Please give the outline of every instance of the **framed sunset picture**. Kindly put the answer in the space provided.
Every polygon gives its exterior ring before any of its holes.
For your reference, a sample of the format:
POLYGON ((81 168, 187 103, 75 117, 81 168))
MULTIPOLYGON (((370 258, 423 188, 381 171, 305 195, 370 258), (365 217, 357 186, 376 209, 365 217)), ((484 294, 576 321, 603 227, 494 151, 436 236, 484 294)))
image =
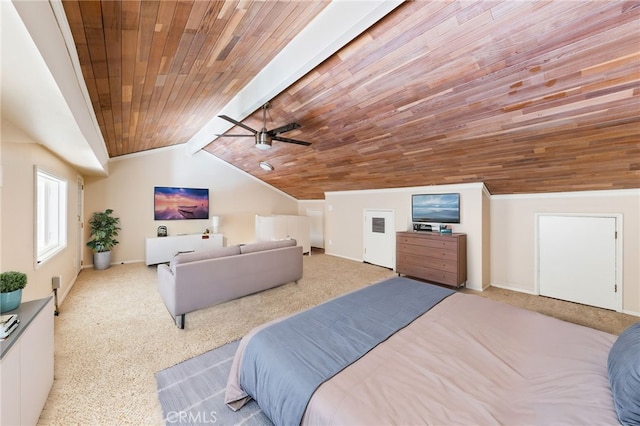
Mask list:
POLYGON ((154 187, 154 220, 179 220, 202 219, 208 219, 209 213, 209 189, 203 188, 161 187, 154 187))

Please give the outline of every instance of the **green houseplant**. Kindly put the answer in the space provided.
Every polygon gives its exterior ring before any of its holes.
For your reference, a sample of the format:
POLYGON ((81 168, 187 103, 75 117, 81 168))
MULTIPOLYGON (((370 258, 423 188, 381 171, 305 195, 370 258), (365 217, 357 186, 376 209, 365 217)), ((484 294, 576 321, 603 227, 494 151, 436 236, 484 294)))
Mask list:
POLYGON ((109 267, 111 263, 111 249, 119 243, 116 237, 121 228, 119 227, 120 219, 112 216, 113 209, 107 209, 103 212, 94 212, 89 222, 89 230, 91 238, 86 244, 94 253, 93 258, 94 269, 105 269, 109 267))
POLYGON ((13 271, 0 273, 0 312, 10 311, 20 306, 22 295, 22 289, 27 285, 27 276, 25 273, 13 271))

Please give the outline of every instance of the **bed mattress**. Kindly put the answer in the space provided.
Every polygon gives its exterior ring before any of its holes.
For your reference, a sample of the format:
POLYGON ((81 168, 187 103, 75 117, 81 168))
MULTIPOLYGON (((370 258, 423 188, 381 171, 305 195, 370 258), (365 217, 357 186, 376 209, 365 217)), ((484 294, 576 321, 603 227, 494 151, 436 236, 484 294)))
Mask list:
MULTIPOLYGON (((541 424, 618 424, 607 374, 607 356, 616 336, 473 295, 457 293, 448 297, 336 375, 319 386, 309 401, 301 424, 541 424)), ((240 344, 229 379, 226 399, 230 406, 237 410, 247 399, 239 383, 239 365, 246 342, 268 324, 250 332, 240 344)))

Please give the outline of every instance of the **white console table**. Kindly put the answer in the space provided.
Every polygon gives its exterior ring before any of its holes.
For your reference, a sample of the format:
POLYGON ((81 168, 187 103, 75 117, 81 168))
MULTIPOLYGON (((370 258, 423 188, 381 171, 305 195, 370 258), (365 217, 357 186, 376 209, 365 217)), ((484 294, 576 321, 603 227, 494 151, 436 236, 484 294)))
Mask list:
POLYGON ((4 314, 17 314, 20 321, 19 325, 5 340, 0 342, 0 406, 0 425, 36 425, 53 383, 54 375, 54 303, 52 297, 20 303, 20 307, 4 314))
POLYGON ((223 246, 223 234, 187 234, 162 237, 145 238, 145 265, 151 265, 168 262, 178 253, 204 250, 223 246))

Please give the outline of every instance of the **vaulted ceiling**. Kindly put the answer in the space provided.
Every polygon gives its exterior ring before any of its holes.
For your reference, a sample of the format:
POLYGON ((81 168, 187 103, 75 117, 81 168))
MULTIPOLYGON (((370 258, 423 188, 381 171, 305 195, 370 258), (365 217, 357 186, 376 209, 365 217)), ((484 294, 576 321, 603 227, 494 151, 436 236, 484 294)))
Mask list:
MULTIPOLYGON (((252 138, 211 136, 206 151, 299 199, 320 199, 329 191, 432 185, 483 181, 492 194, 640 188, 640 1, 503 1, 410 1, 400 5, 324 61, 271 98, 266 127, 270 129, 295 121, 302 126, 281 136, 313 142, 309 147, 274 141, 270 150, 255 149, 252 138), (268 161, 276 170, 268 172, 258 167, 259 161, 268 161)), ((328 1, 92 1, 62 0, 91 100, 110 157, 186 143, 211 121, 328 5, 328 1)), ((253 129, 262 129, 262 110, 258 107, 247 117, 234 117, 253 129)), ((236 125, 228 134, 251 134, 236 125)))

